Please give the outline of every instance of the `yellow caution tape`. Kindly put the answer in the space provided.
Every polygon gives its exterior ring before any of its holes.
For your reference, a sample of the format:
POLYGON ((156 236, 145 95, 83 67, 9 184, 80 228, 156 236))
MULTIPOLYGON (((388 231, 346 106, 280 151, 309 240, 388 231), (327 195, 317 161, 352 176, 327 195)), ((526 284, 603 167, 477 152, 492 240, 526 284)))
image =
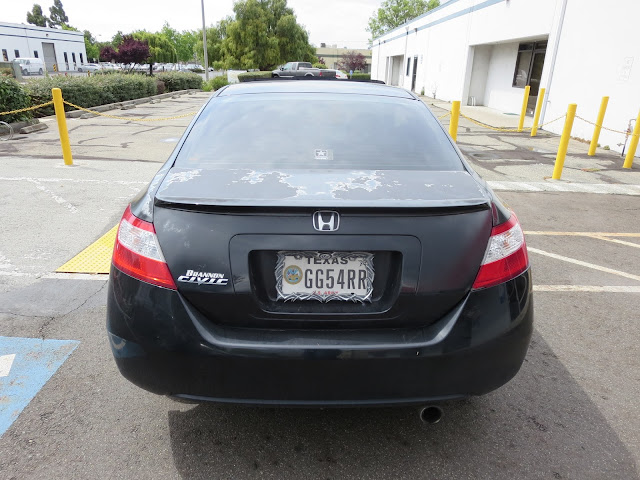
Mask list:
POLYGON ((117 116, 111 115, 81 107, 65 100, 63 102, 68 105, 78 110, 104 117, 113 119, 130 121, 141 122, 164 121, 177 119, 184 118, 193 115, 198 112, 191 112, 184 114, 170 117, 158 118, 145 118, 145 119, 133 117, 127 117, 117 116))
POLYGON ((4 112, 0 112, 0 116, 8 115, 28 111, 34 110, 48 106, 53 104, 53 100, 42 104, 30 107, 4 112))
POLYGON ((450 112, 446 112, 446 113, 436 118, 439 120, 444 118, 449 115, 450 115, 450 112))

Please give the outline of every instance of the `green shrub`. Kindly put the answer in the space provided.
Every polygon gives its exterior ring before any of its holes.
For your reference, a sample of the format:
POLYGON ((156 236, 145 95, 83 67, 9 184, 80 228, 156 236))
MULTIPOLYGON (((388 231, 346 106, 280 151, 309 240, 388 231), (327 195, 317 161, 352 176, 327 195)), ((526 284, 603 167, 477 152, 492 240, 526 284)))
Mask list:
MULTIPOLYGON (((4 112, 24 108, 31 107, 30 98, 26 91, 12 78, 7 76, 0 76, 0 112, 4 112)), ((20 113, 5 115, 0 115, 0 121, 10 123, 31 119, 33 114, 29 111, 20 113)))
POLYGON ((157 94, 159 94, 159 95, 164 93, 166 89, 166 87, 163 81, 159 80, 156 80, 157 94))
POLYGON ((155 78, 163 82, 164 82, 167 92, 171 92, 190 89, 201 89, 203 81, 201 76, 199 74, 188 72, 164 72, 155 74, 155 78))
POLYGON ((272 78, 272 71, 257 71, 253 72, 240 73, 238 76, 239 82, 244 82, 253 81, 257 79, 261 79, 272 78))
POLYGON ((228 80, 227 75, 222 75, 209 80, 208 82, 204 82, 202 89, 207 92, 215 91, 229 84, 228 80))
MULTIPOLYGON (((51 76, 47 78, 29 80, 24 87, 32 98, 33 104, 43 103, 51 100, 51 89, 55 87, 61 88, 64 99, 69 102, 86 108, 151 96, 157 94, 157 83, 155 78, 139 75, 115 74, 111 75, 100 75, 88 77, 74 76, 70 77, 62 76, 51 76)), ((36 116, 53 115, 53 106, 37 110, 36 116)), ((65 106, 65 110, 73 110, 73 107, 65 106)))
POLYGON ((14 73, 12 69, 10 68, 0 68, 0 75, 13 77, 14 75, 14 73))
POLYGON ((224 75, 216 77, 212 80, 213 84, 213 90, 215 91, 229 84, 227 75, 224 75))
POLYGON ((371 76, 370 74, 360 73, 354 73, 351 75, 351 79, 354 80, 371 80, 371 76))
POLYGON ((325 64, 321 63, 314 63, 312 66, 315 68, 322 69, 326 69, 328 68, 325 64))

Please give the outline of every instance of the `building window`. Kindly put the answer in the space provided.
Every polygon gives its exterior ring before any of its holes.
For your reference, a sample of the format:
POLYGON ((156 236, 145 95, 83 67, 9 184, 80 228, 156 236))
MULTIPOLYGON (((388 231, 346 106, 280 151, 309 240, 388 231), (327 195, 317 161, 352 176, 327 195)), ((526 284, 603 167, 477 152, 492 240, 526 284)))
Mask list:
POLYGON ((518 53, 512 86, 518 88, 523 88, 528 85, 531 85, 532 80, 539 83, 543 63, 547 45, 546 41, 531 43, 524 43, 519 45, 518 53))
POLYGON ((406 76, 409 76, 410 72, 410 64, 411 60, 412 59, 408 58, 407 59, 406 76))
POLYGON ((14 50, 15 58, 20 58, 20 55, 19 50, 15 49, 17 50, 14 50))
POLYGON ((75 65, 76 62, 76 57, 75 53, 72 53, 72 60, 75 65))
POLYGON ((34 56, 35 58, 39 58, 38 51, 36 50, 34 50, 34 56))
POLYGON ((2 49, 2 53, 3 61, 8 62, 8 54, 6 49, 2 49))
POLYGON ((80 63, 83 64, 84 62, 83 58, 83 54, 81 53, 79 54, 80 58, 80 63))

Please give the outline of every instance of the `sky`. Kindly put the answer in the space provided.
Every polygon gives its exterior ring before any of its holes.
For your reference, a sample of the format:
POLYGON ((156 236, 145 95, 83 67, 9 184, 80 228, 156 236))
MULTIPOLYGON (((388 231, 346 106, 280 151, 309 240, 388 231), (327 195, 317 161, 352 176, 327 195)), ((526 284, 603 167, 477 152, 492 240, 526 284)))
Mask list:
MULTIPOLYGON (((135 30, 159 31, 166 20, 176 30, 194 30, 202 27, 201 0, 104 0, 99 3, 95 0, 61 0, 70 24, 80 30, 88 30, 100 41, 108 41, 119 29, 125 34, 135 30)), ((383 0, 288 0, 288 5, 294 9, 298 22, 306 27, 310 34, 310 42, 318 47, 322 43, 329 45, 335 44, 339 47, 358 48, 366 48, 369 34, 365 29, 369 18, 381 4, 383 0)), ((49 7, 53 5, 53 0, 2 0, 3 5, 0 11, 0 21, 12 23, 26 23, 26 15, 35 2, 42 6, 44 14, 48 16, 49 7)), ((233 13, 233 0, 204 0, 206 25, 214 24, 222 18, 233 13)))

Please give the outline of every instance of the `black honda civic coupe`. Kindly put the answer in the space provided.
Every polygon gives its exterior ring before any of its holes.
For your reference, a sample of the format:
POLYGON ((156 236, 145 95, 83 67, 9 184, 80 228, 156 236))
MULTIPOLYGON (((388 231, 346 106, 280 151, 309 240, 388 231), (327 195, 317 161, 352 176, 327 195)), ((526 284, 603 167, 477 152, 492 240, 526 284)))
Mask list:
POLYGON ((185 400, 270 405, 325 406, 417 404, 484 394, 508 382, 518 371, 526 354, 533 328, 532 282, 525 240, 516 215, 506 207, 472 169, 428 107, 409 91, 375 83, 285 80, 238 84, 218 90, 198 113, 169 158, 150 183, 126 209, 119 226, 110 273, 107 316, 108 335, 116 363, 126 379, 147 390, 185 400))

